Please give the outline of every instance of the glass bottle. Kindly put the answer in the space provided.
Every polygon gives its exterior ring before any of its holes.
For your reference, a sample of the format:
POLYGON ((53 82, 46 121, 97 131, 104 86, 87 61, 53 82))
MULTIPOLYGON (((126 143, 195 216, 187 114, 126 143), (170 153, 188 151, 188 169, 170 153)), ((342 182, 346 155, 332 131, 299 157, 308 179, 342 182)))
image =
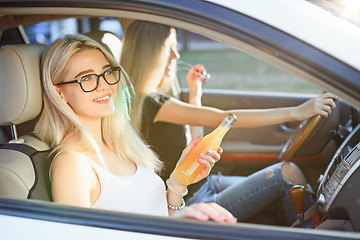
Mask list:
POLYGON ((236 122, 237 118, 234 114, 229 114, 217 128, 213 131, 207 135, 199 142, 197 144, 188 154, 175 170, 175 176, 179 181, 185 185, 190 185, 198 175, 204 168, 204 165, 197 163, 200 154, 204 154, 208 151, 216 151, 220 145, 223 138, 232 125, 236 122))

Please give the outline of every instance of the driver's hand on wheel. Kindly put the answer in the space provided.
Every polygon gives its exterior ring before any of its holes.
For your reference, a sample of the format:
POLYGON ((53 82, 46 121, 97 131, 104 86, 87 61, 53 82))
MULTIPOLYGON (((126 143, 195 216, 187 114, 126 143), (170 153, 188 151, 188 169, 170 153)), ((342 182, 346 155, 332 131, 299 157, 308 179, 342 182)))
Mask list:
POLYGON ((336 107, 335 100, 339 100, 337 96, 331 93, 324 93, 317 96, 294 108, 293 114, 298 121, 302 121, 303 120, 311 117, 315 115, 321 115, 321 116, 326 118, 331 114, 332 110, 336 107))

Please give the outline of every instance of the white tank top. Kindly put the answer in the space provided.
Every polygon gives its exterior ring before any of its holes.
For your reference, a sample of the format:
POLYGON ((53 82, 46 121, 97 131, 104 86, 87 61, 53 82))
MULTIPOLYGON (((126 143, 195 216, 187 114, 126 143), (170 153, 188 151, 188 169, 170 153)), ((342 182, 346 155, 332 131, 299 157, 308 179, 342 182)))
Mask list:
MULTIPOLYGON (((137 170, 132 176, 120 176, 113 174, 83 155, 83 156, 87 158, 90 163, 97 174, 100 182, 101 191, 99 196, 95 203, 90 207, 94 208, 135 213, 144 214, 163 216, 168 216, 166 191, 164 182, 158 175, 149 169, 141 165, 137 165, 137 170)), ((55 159, 60 152, 53 158, 55 159)))

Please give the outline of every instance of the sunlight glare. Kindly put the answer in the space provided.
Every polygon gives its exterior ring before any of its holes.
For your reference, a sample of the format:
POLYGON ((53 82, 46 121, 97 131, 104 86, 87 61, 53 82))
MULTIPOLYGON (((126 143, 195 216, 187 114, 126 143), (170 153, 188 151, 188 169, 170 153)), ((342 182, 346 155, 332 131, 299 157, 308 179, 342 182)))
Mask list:
POLYGON ((343 4, 347 12, 355 12, 359 13, 360 9, 360 1, 358 0, 343 0, 343 4))

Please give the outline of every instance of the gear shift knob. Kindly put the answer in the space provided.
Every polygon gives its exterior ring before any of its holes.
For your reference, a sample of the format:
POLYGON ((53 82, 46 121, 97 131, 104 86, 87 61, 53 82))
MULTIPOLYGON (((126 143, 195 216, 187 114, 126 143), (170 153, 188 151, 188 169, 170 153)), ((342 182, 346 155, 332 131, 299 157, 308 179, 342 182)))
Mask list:
POLYGON ((306 189, 303 185, 294 185, 289 191, 290 198, 292 202, 294 208, 300 222, 300 224, 303 228, 304 226, 304 201, 306 189))

